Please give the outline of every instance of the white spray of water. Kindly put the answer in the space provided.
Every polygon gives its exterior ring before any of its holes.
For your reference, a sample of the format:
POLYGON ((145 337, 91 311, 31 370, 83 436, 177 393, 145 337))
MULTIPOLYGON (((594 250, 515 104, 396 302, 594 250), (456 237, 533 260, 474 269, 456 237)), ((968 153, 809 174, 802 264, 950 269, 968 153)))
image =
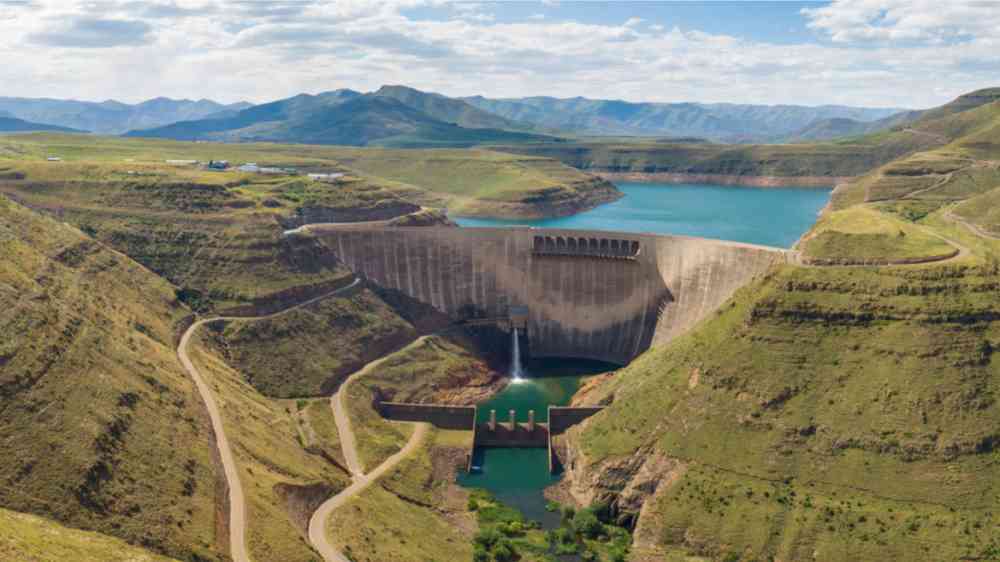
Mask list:
POLYGON ((519 344, 518 329, 514 328, 512 332, 512 357, 510 370, 510 374, 515 382, 517 382, 523 379, 524 373, 521 363, 519 344))

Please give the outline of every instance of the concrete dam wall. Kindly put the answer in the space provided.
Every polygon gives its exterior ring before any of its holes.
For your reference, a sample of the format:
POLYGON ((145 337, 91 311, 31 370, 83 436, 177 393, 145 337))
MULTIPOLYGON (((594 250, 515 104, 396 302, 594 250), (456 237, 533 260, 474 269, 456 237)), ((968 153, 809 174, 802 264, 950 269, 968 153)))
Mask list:
POLYGON ((386 288, 397 290, 434 307, 458 320, 507 317, 514 310, 527 316, 526 326, 531 355, 590 358, 624 365, 651 346, 676 337, 707 316, 730 297, 734 291, 787 256, 783 250, 729 242, 684 237, 569 230, 518 228, 388 227, 355 223, 347 225, 313 225, 306 229, 356 273, 386 288))

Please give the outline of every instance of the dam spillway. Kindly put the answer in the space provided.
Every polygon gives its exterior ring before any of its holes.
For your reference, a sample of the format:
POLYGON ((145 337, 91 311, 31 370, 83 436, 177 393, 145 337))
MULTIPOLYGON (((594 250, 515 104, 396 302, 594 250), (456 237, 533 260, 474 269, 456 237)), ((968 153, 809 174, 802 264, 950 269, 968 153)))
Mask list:
POLYGON ((651 346, 674 339, 716 309, 736 291, 776 263, 787 260, 786 250, 730 242, 677 236, 527 228, 390 227, 378 224, 315 225, 307 230, 352 271, 385 288, 399 291, 459 320, 508 317, 512 309, 528 311, 525 328, 533 357, 574 357, 626 364, 651 346))

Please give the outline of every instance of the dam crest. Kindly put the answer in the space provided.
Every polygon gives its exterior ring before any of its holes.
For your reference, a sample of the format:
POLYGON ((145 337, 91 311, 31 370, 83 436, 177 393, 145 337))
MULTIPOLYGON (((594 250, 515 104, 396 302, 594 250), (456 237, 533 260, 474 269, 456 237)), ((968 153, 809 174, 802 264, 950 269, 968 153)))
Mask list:
POLYGON ((314 236, 354 273, 384 288, 400 292, 433 307, 461 323, 518 316, 535 357, 573 357, 625 364, 653 345, 665 343, 687 331, 723 304, 736 290, 790 256, 787 250, 732 242, 677 236, 534 228, 393 227, 375 223, 313 225, 294 234, 314 236))

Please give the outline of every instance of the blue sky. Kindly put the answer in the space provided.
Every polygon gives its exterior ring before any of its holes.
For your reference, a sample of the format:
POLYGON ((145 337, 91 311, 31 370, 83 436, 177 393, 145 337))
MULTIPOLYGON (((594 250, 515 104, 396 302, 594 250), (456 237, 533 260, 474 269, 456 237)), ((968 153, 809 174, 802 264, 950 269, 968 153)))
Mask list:
MULTIPOLYGON (((543 3, 522 1, 510 2, 464 2, 494 16, 497 22, 513 23, 541 16, 550 21, 575 21, 597 25, 623 24, 631 18, 640 18, 649 25, 660 25, 666 28, 678 27, 688 30, 699 30, 710 33, 745 37, 749 39, 779 43, 792 43, 811 40, 823 40, 825 35, 806 28, 807 19, 801 13, 801 9, 822 7, 830 2, 766 1, 761 2, 726 0, 712 1, 686 1, 672 2, 650 1, 620 1, 608 2, 588 1, 543 3)), ((422 7, 409 10, 413 17, 431 19, 447 18, 453 10, 448 7, 422 7)))
POLYGON ((568 1, 456 2, 441 0, 0 0, 0 96, 65 97, 95 100, 112 98, 132 102, 159 96, 259 102, 346 87, 367 92, 385 84, 401 84, 454 96, 514 97, 540 95, 667 102, 685 101, 815 105, 830 103, 863 106, 923 108, 938 105, 972 89, 1000 85, 1000 6, 980 0, 836 0, 829 2, 572 2, 568 1))

